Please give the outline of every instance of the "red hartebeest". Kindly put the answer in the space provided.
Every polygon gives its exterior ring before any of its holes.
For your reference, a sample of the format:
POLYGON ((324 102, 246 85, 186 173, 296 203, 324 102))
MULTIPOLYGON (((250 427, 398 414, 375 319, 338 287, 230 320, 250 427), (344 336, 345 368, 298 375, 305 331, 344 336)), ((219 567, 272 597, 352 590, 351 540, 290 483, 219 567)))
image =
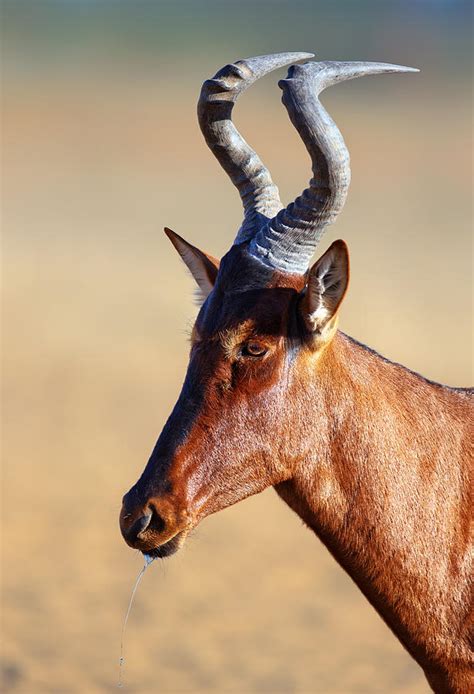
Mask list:
POLYGON ((245 215, 234 245, 220 263, 167 229, 166 233, 193 275, 204 299, 193 330, 190 361, 182 391, 139 481, 124 497, 120 525, 127 544, 155 557, 173 554, 200 520, 270 486, 313 529, 422 668, 435 692, 474 693, 471 518, 472 500, 471 461, 472 391, 441 386, 383 357, 337 330, 337 313, 348 285, 349 263, 346 243, 337 240, 308 271, 310 259, 326 225, 333 221, 343 207, 350 179, 349 158, 342 136, 317 97, 326 86, 367 74, 411 71, 402 67, 375 63, 311 62, 290 67, 287 79, 280 81, 286 108, 312 159, 313 177, 305 192, 284 209, 269 172, 232 124, 231 113, 237 96, 259 77, 275 68, 312 56, 308 54, 284 54, 250 59, 227 66, 203 84, 198 110, 200 124, 207 143, 241 194, 245 215))

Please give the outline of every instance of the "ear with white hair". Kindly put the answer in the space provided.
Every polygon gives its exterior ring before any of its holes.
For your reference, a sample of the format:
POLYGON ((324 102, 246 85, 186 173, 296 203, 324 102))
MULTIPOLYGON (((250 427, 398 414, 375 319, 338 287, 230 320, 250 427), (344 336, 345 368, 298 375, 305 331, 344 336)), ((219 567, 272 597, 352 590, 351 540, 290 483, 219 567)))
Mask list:
POLYGON ((329 323, 334 318, 347 290, 349 278, 349 257, 347 245, 344 241, 337 239, 313 266, 309 272, 307 284, 301 305, 301 313, 306 328, 312 333, 320 333, 329 323))

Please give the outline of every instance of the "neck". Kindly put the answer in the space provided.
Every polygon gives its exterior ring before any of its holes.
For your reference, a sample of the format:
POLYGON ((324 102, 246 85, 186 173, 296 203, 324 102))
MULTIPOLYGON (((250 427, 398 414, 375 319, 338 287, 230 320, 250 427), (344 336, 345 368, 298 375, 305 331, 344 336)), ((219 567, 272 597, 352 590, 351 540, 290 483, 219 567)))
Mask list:
POLYGON ((338 332, 333 341, 312 371, 312 380, 305 377, 308 411, 314 412, 315 430, 307 439, 308 447, 292 479, 276 488, 278 493, 317 534, 416 660, 434 678, 448 670, 451 662, 469 661, 461 634, 467 618, 469 578, 468 556, 469 528, 465 502, 469 491, 469 480, 461 465, 466 458, 466 434, 460 422, 470 404, 465 394, 430 382, 398 365, 392 363, 338 332))

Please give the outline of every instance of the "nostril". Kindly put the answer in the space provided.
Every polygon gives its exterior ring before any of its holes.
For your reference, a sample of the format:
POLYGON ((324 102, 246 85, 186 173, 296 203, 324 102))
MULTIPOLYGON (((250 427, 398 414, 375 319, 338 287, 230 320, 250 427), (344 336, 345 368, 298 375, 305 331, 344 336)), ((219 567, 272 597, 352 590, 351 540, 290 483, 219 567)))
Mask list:
POLYGON ((153 515, 150 511, 149 513, 139 518, 130 528, 128 532, 129 537, 134 539, 138 538, 140 534, 146 530, 150 524, 153 515))
POLYGON ((166 525, 165 521, 155 508, 151 507, 149 510, 151 511, 151 516, 147 528, 161 533, 165 530, 166 525))
POLYGON ((129 545, 133 547, 141 546, 142 542, 147 541, 151 541, 151 533, 155 534, 163 532, 168 525, 157 509, 154 502, 149 502, 144 508, 142 504, 135 512, 130 506, 124 505, 121 511, 120 518, 120 524, 122 533, 124 538, 129 545))
POLYGON ((145 514, 139 518, 131 525, 126 534, 128 541, 134 542, 142 536, 145 531, 150 530, 161 533, 165 529, 166 525, 165 521, 154 507, 148 507, 145 514))

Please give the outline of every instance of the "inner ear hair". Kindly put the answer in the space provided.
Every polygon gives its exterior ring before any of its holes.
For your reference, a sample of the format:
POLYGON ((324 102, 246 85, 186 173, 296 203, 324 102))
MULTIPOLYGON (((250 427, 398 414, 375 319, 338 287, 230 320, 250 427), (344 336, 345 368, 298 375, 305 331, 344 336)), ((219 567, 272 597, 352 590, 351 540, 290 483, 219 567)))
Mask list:
POLYGON ((344 241, 340 240, 334 242, 318 261, 314 264, 309 273, 306 289, 301 305, 302 316, 307 329, 312 333, 321 333, 335 316, 347 290, 349 275, 349 258, 347 246, 344 241))

